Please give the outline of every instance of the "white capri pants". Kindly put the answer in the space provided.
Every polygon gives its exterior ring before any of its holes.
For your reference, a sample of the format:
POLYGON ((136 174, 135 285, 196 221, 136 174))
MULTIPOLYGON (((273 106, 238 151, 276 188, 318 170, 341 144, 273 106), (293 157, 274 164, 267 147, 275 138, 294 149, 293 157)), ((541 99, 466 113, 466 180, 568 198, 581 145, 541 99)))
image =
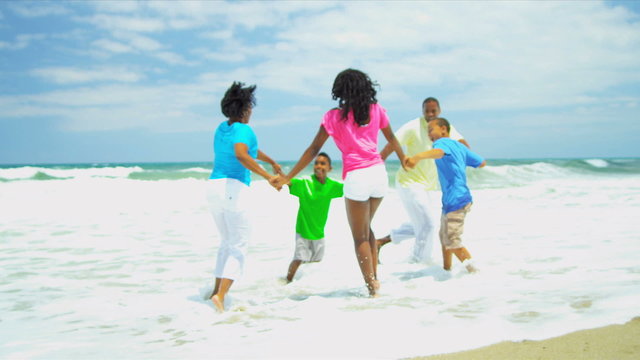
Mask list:
POLYGON ((428 262, 432 260, 432 254, 436 238, 437 238, 440 225, 439 217, 440 213, 440 192, 434 191, 427 191, 419 187, 404 187, 396 183, 396 190, 401 201, 409 217, 410 222, 405 222, 399 227, 391 230, 390 237, 393 243, 399 243, 410 238, 415 238, 415 243, 411 257, 411 261, 416 262, 428 262))
POLYGON ((223 278, 237 280, 242 276, 251 232, 251 227, 248 214, 249 186, 235 179, 225 178, 208 180, 207 197, 213 217, 220 234, 220 245, 217 256, 217 260, 214 274, 216 278, 223 278))

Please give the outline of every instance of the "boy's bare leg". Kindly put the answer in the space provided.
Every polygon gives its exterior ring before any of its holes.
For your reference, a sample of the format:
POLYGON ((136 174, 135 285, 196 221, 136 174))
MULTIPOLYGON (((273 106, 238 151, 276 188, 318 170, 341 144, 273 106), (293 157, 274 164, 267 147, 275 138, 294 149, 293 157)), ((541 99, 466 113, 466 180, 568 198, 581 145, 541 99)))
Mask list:
POLYGON ((465 265, 466 268, 469 273, 474 273, 478 271, 478 269, 470 262, 466 260, 469 260, 471 260, 471 255, 468 250, 464 247, 458 249, 454 249, 454 253, 459 260, 464 264, 467 261, 465 265))
POLYGON ((300 260, 293 260, 290 264, 289 268, 288 269, 287 277, 286 278, 288 283, 292 282, 293 279, 297 270, 301 264, 303 262, 300 260))
MULTIPOLYGON (((217 291, 212 295, 211 299, 214 305, 218 311, 223 312, 224 310, 224 298, 228 292, 233 282, 233 280, 225 278, 221 278, 219 282, 219 286, 216 287, 217 291)), ((218 279, 216 279, 216 283, 218 283, 218 279)))
POLYGON ((443 268, 448 271, 451 269, 453 252, 449 248, 449 250, 442 246, 443 262, 443 268))
MULTIPOLYGON (((464 247, 453 249, 445 249, 443 246, 443 267, 447 271, 451 269, 452 261, 452 255, 456 256, 460 262, 464 262, 471 259, 471 255, 468 250, 464 247)), ((478 271, 472 264, 466 264, 466 269, 471 273, 478 271)))
POLYGON ((461 262, 463 262, 468 259, 471 259, 471 256, 469 252, 465 247, 460 247, 462 248, 451 249, 451 250, 456 256, 459 260, 461 262))
POLYGON ((215 281, 215 283, 213 291, 210 297, 212 297, 217 294, 218 290, 220 286, 220 282, 221 280, 220 278, 216 278, 215 281))

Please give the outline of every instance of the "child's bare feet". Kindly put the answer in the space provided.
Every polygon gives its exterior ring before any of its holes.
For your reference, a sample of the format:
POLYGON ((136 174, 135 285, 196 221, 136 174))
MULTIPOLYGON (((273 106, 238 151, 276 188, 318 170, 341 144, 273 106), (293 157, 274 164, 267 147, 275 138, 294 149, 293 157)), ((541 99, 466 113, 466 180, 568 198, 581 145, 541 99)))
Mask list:
POLYGON ((213 303, 217 311, 218 310, 220 312, 224 312, 224 308, 223 299, 220 299, 218 295, 214 295, 210 298, 213 303))
POLYGON ((478 272, 478 268, 475 266, 471 260, 472 259, 468 259, 464 261, 463 264, 468 272, 470 273, 474 273, 478 272))

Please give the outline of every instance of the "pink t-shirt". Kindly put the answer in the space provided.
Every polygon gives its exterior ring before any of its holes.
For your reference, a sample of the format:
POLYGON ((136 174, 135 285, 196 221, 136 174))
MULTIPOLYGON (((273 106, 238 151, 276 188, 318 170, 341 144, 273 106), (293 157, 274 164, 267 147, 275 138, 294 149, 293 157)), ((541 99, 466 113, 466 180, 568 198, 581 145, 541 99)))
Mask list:
POLYGON ((383 163, 383 161, 378 151, 378 133, 380 129, 385 128, 389 125, 389 119, 384 108, 378 104, 370 104, 370 123, 364 126, 360 126, 355 122, 352 110, 348 115, 346 120, 341 119, 341 109, 333 109, 324 114, 322 125, 328 134, 332 137, 342 154, 343 166, 342 178, 345 179, 347 173, 353 170, 364 168, 383 163))

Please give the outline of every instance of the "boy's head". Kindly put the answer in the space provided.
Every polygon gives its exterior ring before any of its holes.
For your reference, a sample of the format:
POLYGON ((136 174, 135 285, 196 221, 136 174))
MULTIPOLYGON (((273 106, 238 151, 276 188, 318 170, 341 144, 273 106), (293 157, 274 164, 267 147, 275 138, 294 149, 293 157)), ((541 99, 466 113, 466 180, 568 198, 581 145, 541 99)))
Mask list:
POLYGON ((439 103, 437 99, 433 97, 429 97, 424 100, 422 105, 423 115, 427 122, 438 117, 441 111, 439 103))
POLYGON ((327 178, 327 173, 332 170, 331 159, 328 154, 324 152, 320 152, 317 156, 314 163, 314 173, 318 179, 322 181, 327 178))
POLYGON ((449 137, 450 125, 448 121, 444 118, 434 118, 428 122, 428 133, 429 137, 433 142, 443 137, 449 137))

